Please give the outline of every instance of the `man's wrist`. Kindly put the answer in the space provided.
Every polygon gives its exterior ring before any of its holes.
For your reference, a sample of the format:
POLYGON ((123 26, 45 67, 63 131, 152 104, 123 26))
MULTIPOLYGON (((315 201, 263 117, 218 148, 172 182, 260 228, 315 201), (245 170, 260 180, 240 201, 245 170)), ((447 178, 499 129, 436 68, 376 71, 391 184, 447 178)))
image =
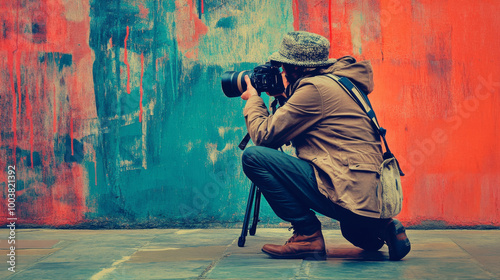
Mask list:
POLYGON ((250 98, 255 97, 260 97, 260 95, 258 94, 252 93, 254 94, 250 94, 246 99, 247 102, 250 98))
POLYGON ((253 95, 248 98, 243 111, 244 116, 247 116, 250 110, 259 110, 256 108, 262 107, 260 106, 265 106, 263 99, 259 96, 257 95, 253 95), (255 98, 258 97, 260 98, 255 98))

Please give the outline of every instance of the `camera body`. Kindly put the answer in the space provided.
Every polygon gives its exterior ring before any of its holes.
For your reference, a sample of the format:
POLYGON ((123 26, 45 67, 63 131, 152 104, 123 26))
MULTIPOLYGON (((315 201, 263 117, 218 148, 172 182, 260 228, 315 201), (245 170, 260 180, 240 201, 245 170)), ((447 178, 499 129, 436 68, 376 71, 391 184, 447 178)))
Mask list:
POLYGON ((253 71, 245 70, 247 71, 228 71, 223 74, 221 78, 221 83, 224 94, 229 98, 242 96, 242 93, 246 91, 247 87, 246 83, 244 79, 245 75, 249 76, 252 85, 259 93, 263 92, 267 92, 271 95, 277 95, 283 93, 285 89, 283 84, 283 80, 280 72, 279 67, 275 66, 270 63, 265 64, 254 67, 253 71))

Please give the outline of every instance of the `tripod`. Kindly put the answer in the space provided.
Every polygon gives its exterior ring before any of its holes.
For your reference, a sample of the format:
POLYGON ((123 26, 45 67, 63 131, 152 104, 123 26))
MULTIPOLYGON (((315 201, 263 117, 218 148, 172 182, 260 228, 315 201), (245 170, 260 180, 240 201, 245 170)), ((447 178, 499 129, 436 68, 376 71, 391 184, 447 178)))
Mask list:
POLYGON ((248 231, 252 237, 256 232, 257 223, 259 222, 259 212, 260 208, 261 192, 253 182, 251 185, 250 192, 248 199, 246 210, 243 223, 242 230, 241 234, 238 240, 238 247, 244 247, 245 242, 248 231), (253 219, 252 224, 249 230, 248 229, 250 217, 254 201, 255 197, 255 205, 253 215, 253 219))
MULTIPOLYGON (((258 222, 260 221, 259 218, 261 195, 262 194, 259 188, 252 182, 248 199, 247 204, 246 211, 244 217, 241 234, 238 240, 238 246, 243 248, 245 243, 247 234, 250 233, 251 236, 255 235, 258 222), (253 207, 253 220, 250 229, 248 229, 252 209, 253 207), (253 202, 255 198, 255 203, 253 202)), ((280 149, 283 153, 283 150, 280 146, 280 149)))
MULTIPOLYGON (((261 196, 261 192, 256 185, 252 182, 249 195, 245 214, 242 229, 241 236, 239 237, 238 244, 239 247, 244 247, 246 237, 249 230, 251 236, 255 235, 257 224, 259 221, 258 217, 259 217, 260 204, 261 196), (255 197, 255 203, 253 219, 252 226, 248 231, 250 216, 254 201, 255 197)), ((247 133, 241 142, 238 147, 242 150, 244 150, 250 139, 250 135, 247 133)))
MULTIPOLYGON (((249 232, 251 236, 255 235, 258 222, 259 222, 259 216, 261 196, 261 192, 257 186, 252 182, 249 195, 245 214, 243 222, 242 231, 240 236, 238 240, 238 247, 244 247, 244 246, 248 232, 249 232), (252 226, 248 229, 252 207, 254 208, 252 226), (255 208, 254 205, 254 198, 255 200, 255 208)), ((283 105, 286 101, 286 100, 282 98, 275 98, 271 106, 272 112, 276 112, 277 104, 283 105)), ((238 147, 242 150, 244 150, 250 139, 250 135, 247 133, 241 142, 238 147)), ((280 146, 280 149, 283 153, 283 150, 280 146)))

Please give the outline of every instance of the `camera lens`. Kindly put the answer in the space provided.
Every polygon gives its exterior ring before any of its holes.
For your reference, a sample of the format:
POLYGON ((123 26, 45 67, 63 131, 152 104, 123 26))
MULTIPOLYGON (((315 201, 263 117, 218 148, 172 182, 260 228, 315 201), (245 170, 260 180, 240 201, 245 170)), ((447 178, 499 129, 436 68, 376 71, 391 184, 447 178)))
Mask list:
POLYGON ((237 97, 241 96, 244 91, 246 91, 247 86, 244 78, 245 75, 251 75, 252 71, 226 71, 221 77, 221 83, 224 94, 228 97, 237 97))

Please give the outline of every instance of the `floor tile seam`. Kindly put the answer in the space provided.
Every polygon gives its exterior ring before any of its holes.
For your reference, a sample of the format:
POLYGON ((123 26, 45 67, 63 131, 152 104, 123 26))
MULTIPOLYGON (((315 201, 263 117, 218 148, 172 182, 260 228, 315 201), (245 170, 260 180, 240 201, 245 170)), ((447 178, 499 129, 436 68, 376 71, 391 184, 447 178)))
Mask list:
POLYGON ((63 250, 72 244, 75 243, 75 240, 70 240, 74 242, 65 242, 69 240, 63 240, 62 241, 64 242, 59 242, 54 245, 53 247, 60 249, 55 251, 54 251, 38 259, 33 263, 30 265, 29 265, 4 279, 7 279, 5 280, 12 279, 15 277, 17 277, 17 275, 26 271, 27 271, 36 265, 42 262, 46 259, 55 254, 63 250), (59 247, 54 247, 56 246, 61 243, 65 246, 59 247))
POLYGON ((103 277, 118 268, 130 259, 130 257, 143 248, 149 245, 152 241, 158 237, 161 233, 153 234, 152 238, 143 244, 133 249, 135 250, 127 256, 123 256, 121 260, 114 261, 111 265, 111 266, 100 270, 92 275, 89 279, 101 279, 99 278, 93 278, 97 275, 103 271, 109 270, 106 273, 99 277, 103 277), (111 270, 109 269, 114 268, 111 270))
MULTIPOLYGON (((12 275, 6 278, 7 279, 11 279, 16 276, 16 275, 25 271, 27 271, 37 264, 41 263, 48 258, 57 253, 72 245, 77 243, 82 240, 71 239, 69 240, 62 240, 62 242, 58 242, 54 247, 60 249, 51 253, 40 258, 32 264, 26 267, 12 275), (64 246, 60 247, 56 247, 61 244, 64 246)), ((153 240, 159 236, 161 234, 156 234, 152 237, 153 238, 144 244, 136 248, 135 249, 129 256, 133 255, 136 252, 145 246, 146 246, 153 240)))
MULTIPOLYGON (((17 247, 16 245, 16 251, 19 250, 30 250, 49 249, 60 249, 65 247, 66 245, 67 247, 66 243, 72 244, 77 242, 80 240, 70 239, 62 239, 50 247, 23 247, 25 248, 17 247)), ((22 241, 28 239, 18 239, 16 242, 22 241)), ((0 250, 7 250, 10 248, 0 248, 0 250)), ((32 240, 34 239, 30 239, 28 240, 32 240)), ((40 240, 35 240, 38 241, 40 240)))
POLYGON ((206 277, 208 273, 214 269, 220 261, 221 261, 225 258, 231 255, 231 254, 232 253, 228 252, 229 248, 237 242, 238 238, 235 238, 231 243, 226 246, 226 248, 220 257, 216 259, 208 266, 205 269, 198 277, 197 279, 207 279, 206 277))
POLYGON ((300 265, 295 274, 295 275, 290 278, 291 279, 298 280, 308 278, 306 279, 311 279, 309 273, 304 271, 304 265, 305 265, 309 264, 302 259, 300 265), (306 275, 303 275, 304 274, 306 275))
POLYGON ((463 247, 457 242, 452 238, 448 238, 454 243, 462 250, 467 254, 468 254, 475 264, 479 266, 481 269, 482 270, 492 278, 490 279, 498 279, 498 276, 497 276, 491 272, 490 272, 488 268, 480 262, 471 254, 463 247))

